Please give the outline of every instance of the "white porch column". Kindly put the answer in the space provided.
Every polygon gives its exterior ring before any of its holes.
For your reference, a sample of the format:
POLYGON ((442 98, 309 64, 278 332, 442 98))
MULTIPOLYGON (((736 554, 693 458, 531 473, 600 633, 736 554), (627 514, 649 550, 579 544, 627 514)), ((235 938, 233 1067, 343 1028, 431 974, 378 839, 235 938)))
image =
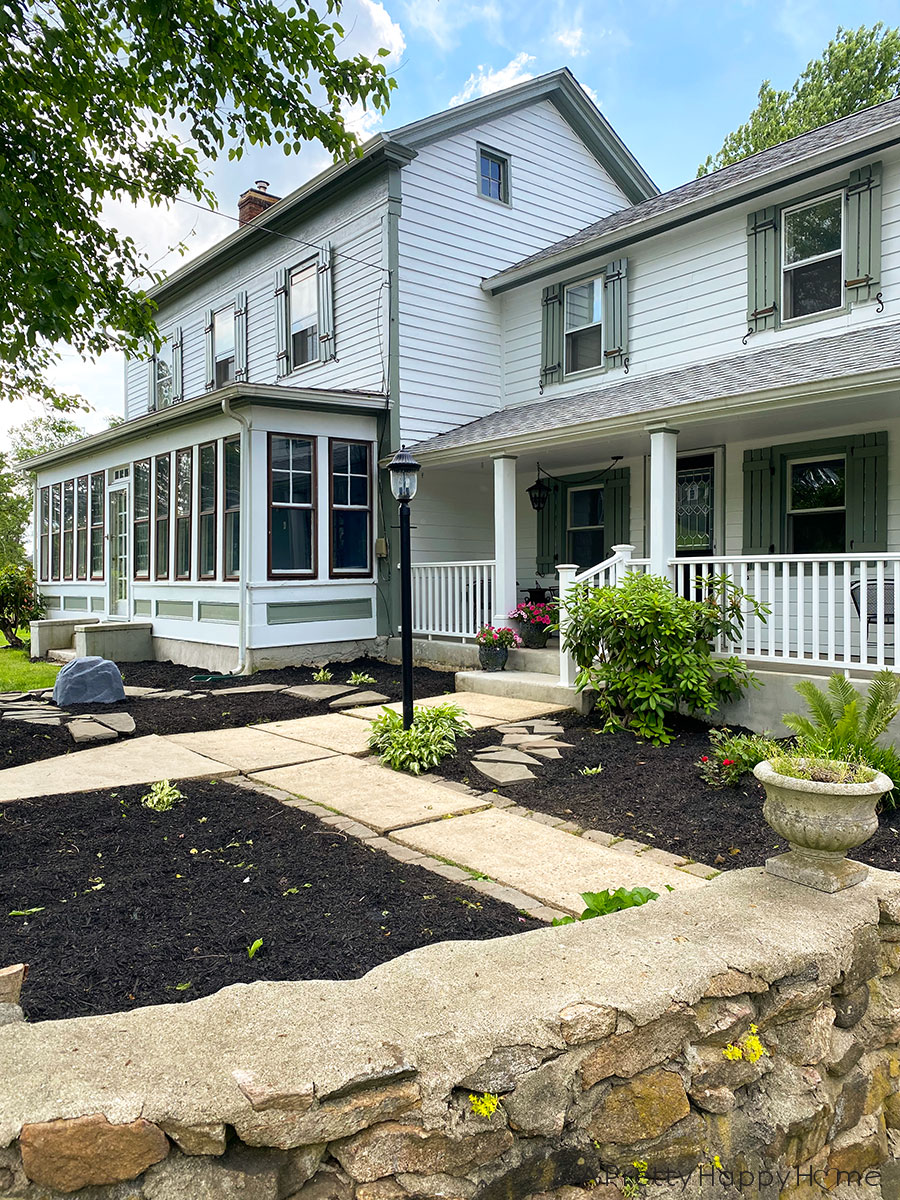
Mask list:
POLYGON ((517 602, 516 567, 516 456, 501 455, 493 458, 494 470, 494 543, 495 575, 492 606, 492 623, 496 626, 508 626, 509 614, 515 607, 517 602))
POLYGON ((673 569, 669 562, 675 558, 676 542, 676 487, 677 443, 678 430, 665 425, 648 426, 650 438, 649 540, 649 570, 651 574, 673 579, 673 569))
POLYGON ((559 666, 560 682, 563 686, 570 687, 574 686, 577 669, 574 659, 570 653, 564 649, 565 636, 569 621, 564 602, 579 568, 573 564, 559 564, 557 568, 559 583, 559 666))

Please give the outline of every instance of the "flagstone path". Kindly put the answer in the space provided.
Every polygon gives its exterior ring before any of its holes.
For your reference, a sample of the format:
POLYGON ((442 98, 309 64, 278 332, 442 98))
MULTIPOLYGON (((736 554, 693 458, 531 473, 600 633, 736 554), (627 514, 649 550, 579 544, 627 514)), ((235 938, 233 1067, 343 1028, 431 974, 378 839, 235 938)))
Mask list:
MULTIPOLYGON (((416 777, 390 770, 368 755, 369 722, 383 710, 379 704, 241 728, 131 739, 0 771, 0 802, 173 779, 223 777, 315 814, 320 820, 405 862, 412 862, 545 920, 582 910, 580 892, 643 885, 658 891, 701 886, 718 872, 711 867, 522 808, 495 791, 482 792, 432 776, 416 777)), ((554 718, 560 706, 466 692, 424 699, 421 704, 452 702, 464 709, 474 727, 495 727, 504 734, 502 748, 478 755, 472 766, 496 783, 540 774, 540 760, 566 751, 554 718)))

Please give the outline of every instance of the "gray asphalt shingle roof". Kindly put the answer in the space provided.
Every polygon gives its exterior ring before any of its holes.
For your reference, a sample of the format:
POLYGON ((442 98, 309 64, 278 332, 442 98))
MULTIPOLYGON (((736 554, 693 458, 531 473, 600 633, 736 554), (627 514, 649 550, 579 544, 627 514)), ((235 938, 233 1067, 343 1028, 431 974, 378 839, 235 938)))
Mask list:
POLYGON ((746 185, 777 170, 783 170, 806 159, 900 123, 900 97, 867 109, 794 138, 700 178, 616 212, 510 266, 486 281, 489 287, 493 279, 579 247, 594 240, 633 228, 687 204, 709 199, 725 189, 746 185))
POLYGON ((575 395, 543 397, 539 402, 505 408, 422 442, 413 448, 416 454, 477 446, 482 443, 545 433, 609 419, 668 409, 705 400, 722 400, 750 393, 855 376, 900 366, 900 322, 885 323, 803 342, 793 341, 755 351, 748 350, 727 357, 663 373, 632 377, 575 395))

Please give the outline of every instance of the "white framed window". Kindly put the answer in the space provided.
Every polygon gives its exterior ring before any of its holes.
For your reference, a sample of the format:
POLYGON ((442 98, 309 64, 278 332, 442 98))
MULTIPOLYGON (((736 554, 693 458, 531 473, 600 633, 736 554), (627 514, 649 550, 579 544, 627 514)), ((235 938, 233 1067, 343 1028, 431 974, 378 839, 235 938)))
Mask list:
POLYGON ((168 406, 173 402, 174 394, 174 351, 172 337, 169 335, 164 337, 155 356, 154 383, 154 406, 157 410, 168 406))
POLYGON ((496 201, 506 205, 510 205, 510 161, 507 155, 480 145, 477 152, 478 160, 478 192, 483 198, 496 201))
POLYGON ((846 457, 841 454, 821 457, 787 460, 786 469, 788 542, 791 553, 843 553, 846 548, 846 457))
POLYGON ((602 485, 570 486, 567 491, 567 560, 584 569, 604 560, 605 532, 604 491, 602 485))
POLYGON ((844 303, 843 225, 844 195, 840 192, 782 211, 782 306, 783 320, 788 321, 839 309, 844 303))
POLYGON ((593 278, 566 285, 564 291, 565 374, 569 375, 596 368, 604 364, 603 339, 603 301, 604 279, 603 274, 593 278))
POLYGON ((290 273, 289 310, 290 354, 291 370, 319 360, 318 298, 318 261, 314 259, 299 266, 290 273))
POLYGON ((269 433, 269 578, 314 575, 316 570, 315 552, 316 534, 316 439, 299 435, 269 433))
POLYGON ((215 378, 215 387, 220 388, 235 378, 235 308, 233 303, 215 311, 213 325, 213 351, 215 378))

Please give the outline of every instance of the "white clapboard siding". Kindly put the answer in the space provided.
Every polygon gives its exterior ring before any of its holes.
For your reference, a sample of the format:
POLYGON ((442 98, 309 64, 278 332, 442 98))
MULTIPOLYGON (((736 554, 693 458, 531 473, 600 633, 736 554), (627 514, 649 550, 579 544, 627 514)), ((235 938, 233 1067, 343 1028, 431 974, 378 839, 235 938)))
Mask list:
POLYGON ((500 304, 481 290, 482 279, 549 243, 628 203, 621 191, 551 104, 544 102, 423 147, 402 174, 403 204, 400 225, 400 278, 402 437, 413 442, 495 410, 502 405, 501 335, 500 304), (478 142, 511 156, 511 206, 497 204, 479 197, 476 187, 476 149, 478 142))
POLYGON ((125 418, 130 419, 137 416, 146 411, 151 383, 151 363, 146 359, 126 359, 124 372, 125 392, 125 418))

